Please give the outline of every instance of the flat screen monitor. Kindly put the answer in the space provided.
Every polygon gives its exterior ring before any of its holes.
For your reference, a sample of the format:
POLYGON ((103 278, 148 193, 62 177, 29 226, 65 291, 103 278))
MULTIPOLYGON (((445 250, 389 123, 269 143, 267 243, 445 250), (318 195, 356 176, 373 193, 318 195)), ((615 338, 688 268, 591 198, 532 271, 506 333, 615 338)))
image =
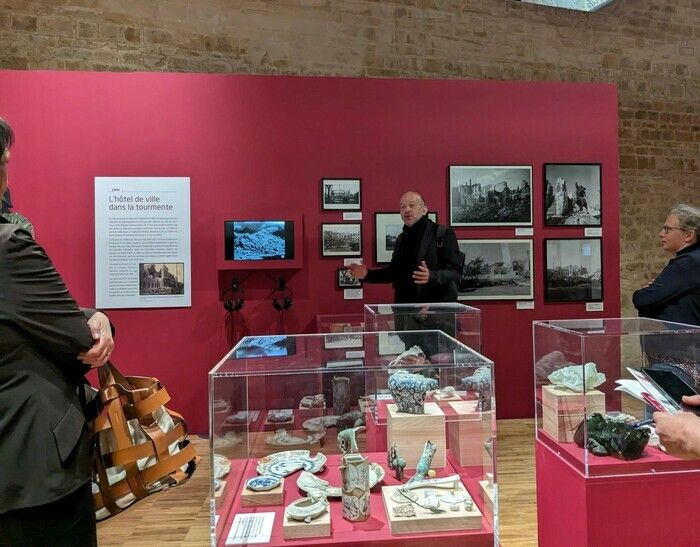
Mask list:
POLYGON ((230 261, 255 261, 278 260, 290 260, 294 258, 294 221, 290 220, 226 220, 224 224, 224 232, 225 260, 230 261))
POLYGON ((236 349, 235 354, 235 358, 240 359, 246 358, 269 357, 278 357, 295 355, 296 351, 296 339, 283 335, 274 335, 272 336, 262 336, 249 338, 236 349))

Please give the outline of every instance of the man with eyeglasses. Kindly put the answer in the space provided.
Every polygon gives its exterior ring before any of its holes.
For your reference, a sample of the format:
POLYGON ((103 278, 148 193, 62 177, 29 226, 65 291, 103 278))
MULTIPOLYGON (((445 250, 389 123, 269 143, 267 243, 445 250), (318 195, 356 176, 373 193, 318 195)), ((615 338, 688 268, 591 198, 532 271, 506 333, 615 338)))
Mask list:
POLYGON ((673 256, 661 273, 648 285, 634 292, 633 302, 640 316, 687 324, 700 325, 700 245, 697 240, 700 233, 700 208, 686 204, 679 204, 672 208, 662 228, 658 234, 663 248, 673 256))

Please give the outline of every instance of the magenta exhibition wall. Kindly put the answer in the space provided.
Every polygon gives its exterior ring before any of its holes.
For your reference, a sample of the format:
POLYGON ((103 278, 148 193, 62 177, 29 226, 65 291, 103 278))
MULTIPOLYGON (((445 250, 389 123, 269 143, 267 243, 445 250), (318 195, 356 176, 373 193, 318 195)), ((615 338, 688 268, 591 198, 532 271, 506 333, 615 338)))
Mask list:
MULTIPOLYGON (((321 212, 319 184, 322 177, 361 177, 364 260, 373 262, 374 212, 395 210, 401 192, 417 188, 443 223, 447 220, 447 165, 533 165, 535 310, 516 310, 514 301, 467 301, 483 311, 483 353, 496 362, 498 416, 502 418, 533 416, 531 322, 535 319, 619 316, 619 271, 617 99, 614 85, 600 84, 403 80, 180 74, 33 72, 0 72, 0 115, 10 120, 17 134, 10 167, 10 183, 16 208, 34 220, 38 241, 46 248, 76 299, 86 307, 94 304, 94 236, 93 181, 95 176, 191 176, 192 308, 110 310, 109 314, 118 329, 114 360, 125 373, 159 376, 173 396, 171 407, 184 413, 194 433, 207 431, 207 371, 226 353, 225 314, 218 295, 233 273, 217 271, 216 218, 299 211, 304 217, 304 265, 289 278, 295 302, 285 319, 287 333, 312 332, 316 313, 361 313, 362 301, 344 299, 333 278, 343 259, 320 257, 319 223, 342 221, 342 212, 321 212), (605 312, 586 313, 584 303, 544 303, 544 237, 583 237, 583 228, 544 228, 542 168, 545 162, 602 163, 605 312)), ((278 319, 268 297, 273 285, 272 273, 240 273, 248 300, 244 309, 252 334, 275 333, 278 319)), ((457 228, 458 238, 513 238, 514 227, 457 228)), ((364 303, 390 302, 390 286, 365 286, 364 303)))

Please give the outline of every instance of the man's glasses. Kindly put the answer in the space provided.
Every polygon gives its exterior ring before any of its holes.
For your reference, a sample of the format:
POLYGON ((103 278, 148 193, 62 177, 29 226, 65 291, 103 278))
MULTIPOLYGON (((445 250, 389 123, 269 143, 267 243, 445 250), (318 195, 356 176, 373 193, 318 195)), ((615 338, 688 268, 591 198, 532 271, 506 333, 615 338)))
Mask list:
POLYGON ((671 231, 676 230, 683 231, 687 231, 682 228, 678 227, 673 227, 665 225, 664 225, 661 230, 662 230, 664 234, 668 234, 671 231))

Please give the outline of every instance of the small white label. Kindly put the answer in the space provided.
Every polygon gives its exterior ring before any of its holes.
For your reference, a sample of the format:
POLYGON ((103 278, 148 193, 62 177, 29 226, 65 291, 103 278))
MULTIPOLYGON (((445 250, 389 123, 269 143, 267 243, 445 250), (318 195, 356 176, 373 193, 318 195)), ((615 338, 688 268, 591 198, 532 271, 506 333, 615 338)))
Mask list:
POLYGON ((363 297, 363 289, 344 289, 344 299, 362 299, 363 297))
POLYGON ((365 351, 363 350, 348 350, 350 351, 346 351, 346 358, 350 359, 353 358, 364 358, 365 356, 365 351))
POLYGON ((533 236, 534 234, 534 228, 530 227, 517 227, 519 228, 515 228, 515 236, 533 236))
POLYGON ((516 304, 516 309, 520 309, 518 310, 525 309, 534 309, 534 301, 517 301, 516 304))
POLYGON ((344 266, 348 266, 352 264, 362 264, 362 258, 345 258, 343 262, 344 266))
POLYGON ((587 237, 602 237, 602 227, 598 227, 596 228, 590 227, 592 228, 585 228, 584 232, 584 236, 587 237))
POLYGON ((362 213, 360 212, 344 212, 343 215, 343 220, 348 220, 361 221, 362 219, 362 213))
POLYGON ((590 302, 586 303, 586 311, 589 312, 600 311, 604 311, 604 307, 603 302, 590 302))
POLYGON ((244 545, 256 543, 269 543, 271 538, 275 514, 274 512, 256 513, 248 513, 236 514, 226 539, 226 545, 244 545))

